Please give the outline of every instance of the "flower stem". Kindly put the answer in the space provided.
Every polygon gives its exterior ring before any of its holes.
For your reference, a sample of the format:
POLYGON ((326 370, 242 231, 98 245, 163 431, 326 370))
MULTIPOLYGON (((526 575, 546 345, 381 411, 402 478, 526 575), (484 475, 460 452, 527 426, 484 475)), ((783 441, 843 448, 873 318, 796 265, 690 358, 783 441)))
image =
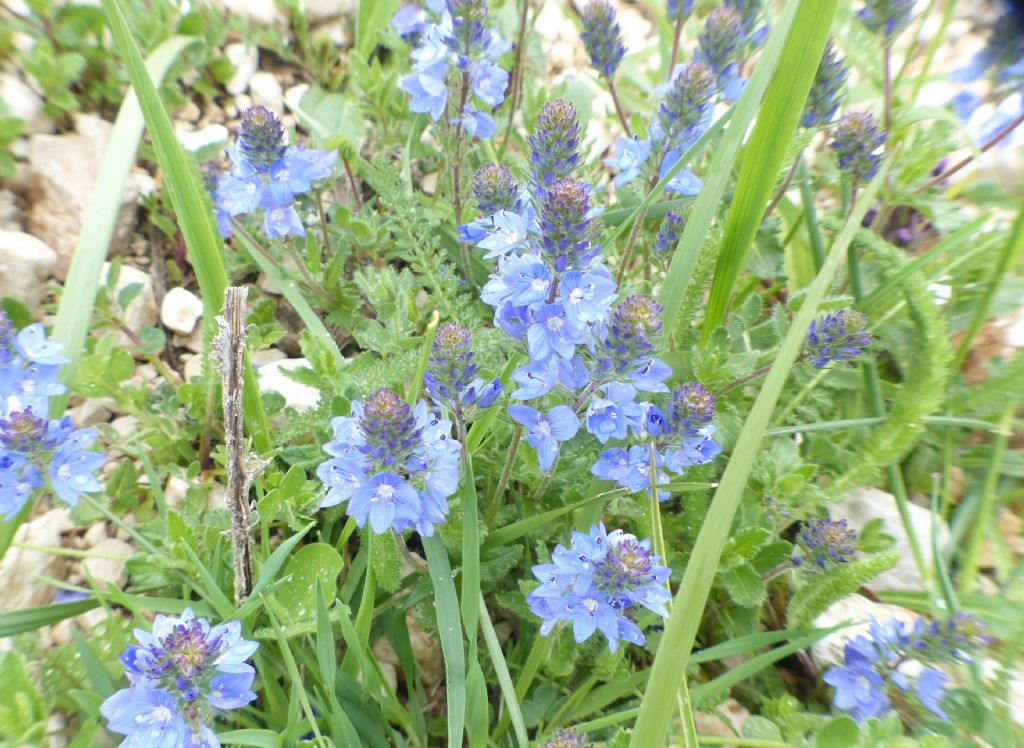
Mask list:
POLYGON ((609 76, 607 78, 608 88, 618 117, 623 127, 626 137, 633 137, 615 85, 613 77, 609 76))
MULTIPOLYGON (((942 172, 927 183, 916 190, 914 194, 918 194, 938 185, 970 164, 976 158, 973 154, 966 157, 956 164, 942 172)), ((1001 129, 979 148, 979 155, 988 151, 1007 137, 1020 125, 1024 122, 1024 111, 1021 114, 1001 129)))
POLYGON ((489 528, 492 524, 500 506, 509 481, 511 471, 517 455, 523 432, 523 426, 516 425, 513 437, 509 446, 508 453, 494 494, 492 498, 485 522, 489 528))
POLYGON ((765 211, 764 215, 770 215, 781 201, 789 187, 802 161, 802 152, 794 160, 792 166, 783 182, 765 211))
MULTIPOLYGON (((891 44, 887 43, 884 49, 883 56, 883 85, 884 99, 883 122, 884 130, 888 136, 891 129, 892 119, 892 108, 893 104, 892 99, 891 56, 891 44)), ((890 140, 886 138, 886 144, 890 140)))
POLYGON ((681 18, 676 21, 674 29, 672 46, 667 74, 669 78, 676 65, 680 42, 681 32, 683 25, 683 19, 681 18))
MULTIPOLYGON (((631 229, 627 242, 622 255, 621 262, 616 274, 615 285, 621 285, 624 276, 627 268, 631 260, 637 239, 648 210, 647 206, 642 206, 631 229)), ((657 178, 655 177, 648 183, 647 190, 648 196, 657 184, 657 178)))

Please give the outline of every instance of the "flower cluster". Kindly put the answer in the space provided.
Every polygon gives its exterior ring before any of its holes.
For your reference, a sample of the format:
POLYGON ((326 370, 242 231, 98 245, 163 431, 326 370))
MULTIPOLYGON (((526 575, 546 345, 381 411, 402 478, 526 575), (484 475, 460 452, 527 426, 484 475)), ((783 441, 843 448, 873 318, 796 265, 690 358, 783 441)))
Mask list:
POLYGON ((432 537, 435 525, 444 523, 448 513, 447 499, 457 490, 460 464, 460 443, 451 438, 451 422, 440 418, 421 400, 414 410, 393 391, 382 388, 367 397, 365 403, 354 401, 351 406, 351 416, 331 419, 335 437, 323 447, 332 458, 318 466, 317 474, 329 490, 319 506, 328 507, 347 502, 346 512, 362 527, 368 522, 375 533, 382 534, 392 528, 398 532, 413 528, 422 535, 432 537))
POLYGON ((849 71, 843 60, 838 56, 833 41, 829 39, 807 98, 800 124, 808 128, 825 126, 831 123, 842 100, 844 88, 849 71))
MULTIPOLYGON (((649 180, 665 178, 676 165, 683 153, 691 147, 708 128, 711 120, 715 93, 715 74, 712 68, 701 61, 676 66, 668 83, 658 89, 662 99, 651 123, 647 139, 634 138, 619 138, 616 142, 613 157, 605 160, 605 164, 619 172, 614 179, 615 186, 619 187, 632 181, 644 171, 649 180)), ((666 186, 667 190, 687 197, 696 195, 702 187, 701 180, 686 167, 675 174, 666 186)))
POLYGON ((47 417, 50 397, 64 393, 66 388, 57 379, 60 365, 66 361, 62 354, 63 346, 48 339, 42 326, 36 323, 15 332, 11 321, 0 311, 0 513, 6 522, 18 514, 36 491, 48 483, 59 499, 72 506, 77 504, 82 493, 100 491, 101 486, 94 473, 107 461, 104 455, 85 450, 96 438, 95 428, 75 429, 70 418, 52 419, 47 417))
POLYGON ((660 226, 655 240, 654 251, 656 257, 667 260, 674 252, 682 235, 686 222, 686 215, 670 210, 666 214, 660 226))
POLYGON ((611 78, 621 63, 626 51, 621 39, 621 30, 617 21, 615 10, 607 0, 591 0, 582 13, 582 24, 581 39, 587 52, 590 56, 592 66, 607 78, 611 78))
POLYGON ((401 88, 410 95, 410 111, 428 114, 436 122, 444 117, 451 125, 459 125, 469 136, 490 139, 497 130, 491 111, 503 102, 509 74, 495 62, 511 45, 494 30, 485 26, 487 11, 486 0, 427 0, 425 8, 410 6, 401 8, 392 21, 393 26, 403 38, 415 40, 416 45, 411 54, 413 72, 401 78, 401 88), (460 110, 449 107, 450 102, 463 102, 460 110))
POLYGON ((860 635, 845 645, 843 665, 831 669, 824 674, 823 680, 836 689, 832 700, 836 707, 848 712, 859 722, 886 713, 891 707, 890 691, 892 687, 909 694, 915 679, 913 690, 920 705, 942 719, 949 719, 942 707, 948 677, 943 671, 930 667, 921 667, 922 663, 971 661, 970 651, 977 649, 987 642, 981 623, 970 616, 959 615, 942 622, 930 622, 921 618, 910 629, 903 621, 892 619, 883 624, 871 619, 868 636, 860 635))
POLYGON ((797 536, 797 544, 802 550, 802 555, 795 555, 792 560, 794 565, 801 566, 808 562, 824 570, 850 562, 855 556, 858 537, 857 532, 847 526, 846 520, 833 521, 827 518, 816 518, 803 526, 797 536))
POLYGON ((593 744, 584 736, 580 735, 574 729, 559 729, 544 743, 543 748, 587 748, 593 744))
MULTIPOLYGON (((699 382, 683 384, 671 392, 663 407, 646 402, 631 412, 623 409, 613 401, 596 400, 588 412, 588 426, 591 418, 626 421, 641 442, 628 448, 616 447, 603 451, 590 471, 599 478, 611 481, 634 492, 644 491, 652 485, 652 472, 655 485, 669 483, 667 471, 681 476, 690 467, 711 462, 722 450, 712 437, 716 429, 711 423, 715 410, 716 398, 699 382)), ((666 500, 670 494, 661 490, 659 500, 666 500)), ((615 436, 622 438, 625 431, 624 427, 615 436)))
POLYGON ((498 379, 486 382, 481 378, 474 376, 477 370, 471 345, 472 341, 469 329, 457 323, 446 323, 439 328, 435 336, 424 379, 425 387, 435 402, 445 405, 452 410, 474 407, 486 408, 491 406, 504 390, 498 379))
POLYGON ((263 231, 270 239, 288 235, 303 236, 305 231, 297 206, 302 207, 299 198, 310 191, 315 183, 330 177, 338 155, 336 150, 322 151, 285 144, 285 130, 275 114, 262 106, 253 106, 243 112, 240 130, 235 145, 226 150, 233 165, 230 173, 217 179, 213 190, 216 202, 218 227, 225 238, 231 234, 230 218, 263 211, 263 231))
POLYGON ((740 76, 740 68, 745 45, 745 36, 743 28, 743 20, 738 10, 727 3, 714 9, 707 16, 703 29, 698 39, 698 49, 697 58, 709 66, 715 73, 717 85, 726 101, 735 101, 742 93, 745 83, 740 76))
POLYGON ((670 20, 674 22, 685 22, 693 10, 694 0, 668 0, 666 8, 667 15, 670 20))
POLYGON ((638 541, 635 536, 618 529, 608 534, 603 525, 594 525, 589 533, 573 532, 570 549, 558 544, 553 552, 551 563, 534 565, 533 574, 542 583, 526 598, 531 611, 542 619, 541 634, 547 636, 559 621, 571 622, 577 643, 581 643, 599 630, 606 636, 610 651, 615 652, 620 640, 639 645, 645 642, 644 634, 625 614, 631 608, 645 608, 663 616, 668 615, 665 606, 671 596, 665 584, 670 575, 669 567, 658 565, 659 556, 652 554, 649 540, 638 541))
POLYGON ((806 343, 807 354, 816 368, 822 368, 832 361, 850 360, 862 354, 865 347, 872 342, 872 334, 866 330, 867 320, 866 316, 860 312, 844 309, 823 316, 810 324, 806 343))
POLYGON ((854 186, 864 181, 870 181, 878 171, 882 157, 879 151, 886 142, 886 134, 878 125, 873 115, 867 112, 856 112, 844 116, 835 127, 830 145, 837 157, 839 169, 850 175, 854 186))
POLYGON ((246 662, 258 647, 258 643, 242 639, 240 622, 232 621, 212 628, 205 618, 197 618, 188 607, 180 617, 156 615, 151 633, 136 629, 134 633, 138 644, 129 646, 121 656, 131 687, 116 692, 102 703, 99 711, 108 721, 108 730, 127 736, 121 746, 184 748, 188 746, 213 748, 221 745, 209 724, 214 715, 223 711, 241 708, 257 697, 251 690, 256 671, 246 662))
POLYGON ((864 6, 859 12, 860 20, 869 31, 881 35, 886 44, 891 43, 892 39, 904 30, 909 24, 913 14, 915 0, 865 0, 864 6))

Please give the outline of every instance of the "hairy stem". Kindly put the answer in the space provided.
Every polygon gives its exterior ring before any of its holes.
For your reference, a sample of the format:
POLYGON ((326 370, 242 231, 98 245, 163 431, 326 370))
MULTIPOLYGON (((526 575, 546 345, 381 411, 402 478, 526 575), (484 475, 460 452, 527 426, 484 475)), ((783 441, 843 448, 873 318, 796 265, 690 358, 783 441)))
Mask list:
POLYGON ((510 98, 508 110, 508 121, 500 149, 500 155, 503 156, 507 147, 513 129, 516 110, 518 108, 522 82, 522 69, 523 47, 526 34, 529 6, 529 0, 520 0, 520 13, 518 29, 515 45, 514 59, 510 84, 510 98))
MULTIPOLYGON (((979 156, 997 145, 1008 136, 1020 125, 1024 122, 1024 111, 1020 115, 1006 125, 996 133, 985 143, 979 148, 979 156)), ((938 185, 970 164, 976 158, 973 154, 966 157, 934 178, 924 185, 916 190, 914 194, 918 194, 938 185)))
POLYGON ((683 25, 683 19, 681 18, 676 21, 674 28, 672 45, 669 62, 668 75, 670 77, 676 65, 680 42, 681 32, 683 25))
POLYGON ((607 79, 608 88, 618 117, 627 137, 632 137, 631 131, 612 76, 608 76, 607 79))
POLYGON ((523 433, 523 427, 517 424, 508 451, 507 457, 501 473, 497 487, 491 501, 486 520, 486 525, 490 527, 502 502, 521 441, 523 433))

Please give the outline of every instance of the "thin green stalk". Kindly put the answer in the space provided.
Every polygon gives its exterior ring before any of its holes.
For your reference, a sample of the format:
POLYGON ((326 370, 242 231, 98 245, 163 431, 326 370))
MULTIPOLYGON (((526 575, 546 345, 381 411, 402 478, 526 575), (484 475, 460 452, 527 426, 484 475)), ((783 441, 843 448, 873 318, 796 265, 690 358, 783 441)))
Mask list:
POLYGON ((478 498, 471 454, 466 447, 466 431, 464 419, 460 409, 455 418, 458 430, 458 437, 462 446, 462 456, 465 466, 463 500, 463 566, 460 604, 465 631, 469 646, 469 662, 476 661, 477 644, 478 610, 477 599, 481 597, 480 564, 480 543, 478 498))
MULTIPOLYGON (((547 657, 553 642, 553 636, 545 636, 536 634, 525 664, 523 665, 515 684, 515 698, 521 703, 526 696, 541 664, 547 657)), ((507 711, 501 716, 492 736, 492 740, 497 743, 505 733, 510 723, 510 715, 507 711)))
POLYGON ((490 528, 500 507, 520 445, 523 434, 523 426, 516 424, 512 440, 509 446, 506 459, 486 517, 486 526, 490 528))
POLYGON ((437 616, 438 632, 445 666, 447 707, 448 748, 461 748, 465 729, 466 711, 466 664, 458 599, 453 579, 453 574, 445 548, 437 534, 422 539, 435 596, 434 604, 437 616))
MULTIPOLYGON (((927 562, 909 510, 909 498, 900 465, 891 462, 885 467, 889 485, 895 499, 898 511, 917 566, 922 578, 927 581, 932 580, 931 567, 927 562)), ((875 362, 870 358, 861 363, 867 393, 869 410, 873 417, 883 417, 887 414, 881 391, 881 382, 875 362)), ((857 248, 851 245, 848 250, 848 273, 854 298, 859 301, 866 297, 857 248)))
POLYGON ((805 160, 800 165, 799 175, 801 200, 804 212, 805 219, 815 270, 819 271, 824 263, 825 257, 824 241, 816 213, 815 198, 811 184, 809 170, 805 160))
POLYGON ((1005 407, 1000 420, 1001 431, 997 433, 989 453, 989 458, 974 519, 961 565, 958 585, 962 595, 973 591, 977 581, 981 547, 992 521, 997 497, 997 489, 1007 444, 1011 433, 1010 426, 1018 404, 1017 399, 1012 399, 1005 407))
POLYGON ((665 744, 665 738, 675 706, 674 699, 682 682, 706 602, 715 578, 720 557, 729 538, 731 526, 762 443, 763 435, 792 367, 804 343, 806 329, 814 317, 870 204, 888 172, 888 163, 884 166, 866 190, 834 242, 822 268, 808 288, 804 299, 781 346, 777 360, 760 390, 749 415, 741 430, 715 496, 699 533, 656 654, 639 715, 631 737, 630 748, 648 748, 665 744))

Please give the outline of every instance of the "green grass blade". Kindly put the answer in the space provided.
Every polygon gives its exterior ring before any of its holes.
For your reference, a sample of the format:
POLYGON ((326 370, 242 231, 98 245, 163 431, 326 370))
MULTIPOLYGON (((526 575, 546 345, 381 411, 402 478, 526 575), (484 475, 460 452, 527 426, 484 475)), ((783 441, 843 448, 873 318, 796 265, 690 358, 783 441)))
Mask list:
POLYGON ((316 523, 310 522, 304 528, 281 543, 262 565, 257 579, 248 598, 238 610, 235 615, 239 620, 244 620, 261 605, 260 595, 276 577, 293 549, 316 523))
POLYGON ((628 489, 615 489, 608 492, 585 498, 552 510, 528 517, 490 533, 484 540, 481 549, 485 551, 506 545, 531 532, 549 525, 558 518, 577 509, 587 506, 598 501, 606 501, 616 496, 628 493, 628 489))
MULTIPOLYGON (((134 91, 129 91, 120 107, 83 221, 72 258, 51 337, 65 344, 64 354, 69 361, 62 366, 61 377, 66 384, 72 385, 88 332, 102 269, 114 231, 120 205, 115 196, 121 195, 134 162, 145 124, 134 91)), ((153 50, 145 65, 150 78, 159 84, 182 51, 201 40, 195 37, 174 36, 168 39, 153 50)), ((51 417, 58 417, 64 413, 68 399, 67 394, 51 398, 51 417)))
POLYGON ((702 188, 688 219, 673 256, 658 299, 664 308, 663 317, 664 328, 670 332, 675 330, 679 313, 699 257, 699 251, 704 243, 732 173, 735 161, 750 124, 779 62, 788 33, 794 21, 800 0, 789 0, 773 28, 744 92, 732 109, 731 121, 715 151, 702 188))
MULTIPOLYGON (((153 82, 145 67, 140 53, 121 10, 116 0, 103 0, 103 5, 115 43, 126 64, 128 74, 138 99, 164 179, 164 184, 173 206, 202 295, 206 320, 212 320, 221 310, 228 279, 222 257, 222 244, 214 226, 208 198, 201 186, 201 180, 194 165, 185 154, 153 82)), ((246 362, 243 398, 246 427, 259 452, 267 452, 271 446, 268 421, 263 410, 254 373, 246 362)))
POLYGON ((730 529, 763 439, 763 435, 790 371, 803 346, 807 329, 828 290, 862 220, 888 171, 886 164, 866 189, 834 242, 823 267, 809 287, 803 304, 797 313, 742 429, 697 539, 655 657, 650 678, 630 744, 631 748, 663 745, 668 726, 676 707, 675 699, 685 671, 703 611, 714 580, 721 555, 730 534, 730 529))
POLYGON ((485 641, 499 684, 513 727, 520 748, 528 748, 529 742, 524 721, 509 670, 502 651, 500 642, 491 623, 484 598, 480 594, 479 601, 479 613, 485 641))
POLYGON ((816 72, 838 4, 838 0, 802 0, 773 77, 767 91, 745 153, 734 197, 729 209, 721 250, 718 257, 702 329, 702 343, 706 343, 714 329, 723 322, 736 280, 743 268, 756 232, 761 222, 790 143, 796 130, 804 104, 816 72))
POLYGON ((466 716, 466 668, 459 603, 454 584, 453 575, 447 553, 437 534, 429 538, 423 538, 423 545, 426 552, 430 576, 435 592, 435 609, 446 674, 448 739, 446 744, 451 748, 461 748, 466 716))
POLYGON ((51 625, 99 607, 100 603, 95 599, 87 599, 72 602, 52 604, 29 608, 0 612, 0 637, 8 637, 24 632, 36 630, 44 626, 51 625))

